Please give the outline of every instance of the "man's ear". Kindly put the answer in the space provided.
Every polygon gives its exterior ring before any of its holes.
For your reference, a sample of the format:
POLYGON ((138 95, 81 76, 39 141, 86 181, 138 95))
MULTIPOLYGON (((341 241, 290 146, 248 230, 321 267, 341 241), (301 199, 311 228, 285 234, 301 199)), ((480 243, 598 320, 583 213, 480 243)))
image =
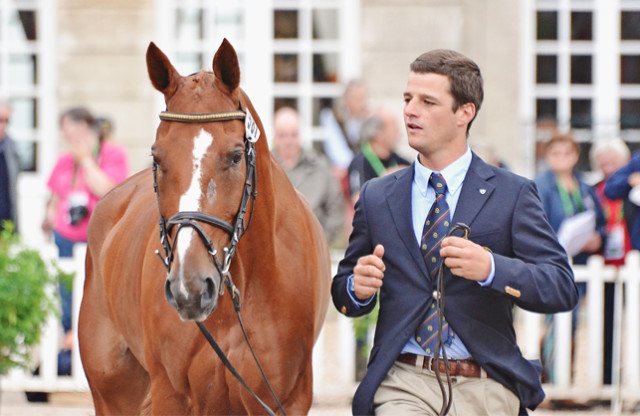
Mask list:
POLYGON ((474 118, 476 114, 476 108, 474 104, 469 102, 459 106, 457 111, 458 119, 460 125, 468 125, 474 118))

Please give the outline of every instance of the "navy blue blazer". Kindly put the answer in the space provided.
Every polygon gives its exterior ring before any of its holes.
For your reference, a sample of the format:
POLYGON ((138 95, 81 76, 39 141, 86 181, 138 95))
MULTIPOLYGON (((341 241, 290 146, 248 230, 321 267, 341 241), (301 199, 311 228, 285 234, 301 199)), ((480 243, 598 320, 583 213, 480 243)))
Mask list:
POLYGON ((604 191, 605 195, 610 199, 614 199, 625 198, 625 218, 629 232, 633 250, 640 250, 640 215, 637 210, 637 206, 629 201, 628 197, 631 187, 628 182, 628 178, 630 174, 640 171, 640 152, 635 152, 628 164, 616 172, 606 181, 606 185, 604 191))
MULTIPOLYGON (((545 216, 533 182, 529 180, 487 164, 474 154, 462 188, 452 223, 462 222, 471 227, 470 239, 493 252, 495 263, 495 277, 491 287, 483 288, 475 282, 448 273, 445 277, 445 317, 474 358, 491 377, 504 385, 519 397, 522 411, 526 406, 533 409, 545 398, 540 383, 540 362, 524 360, 516 341, 512 312, 514 304, 533 312, 552 313, 574 309, 578 299, 578 293, 565 252, 558 242, 545 216)), ((362 189, 356 208, 349 245, 332 283, 332 296, 335 307, 346 316, 360 316, 372 311, 375 301, 358 310, 348 297, 346 285, 358 258, 372 253, 376 244, 385 246, 384 262, 386 269, 380 296, 380 311, 366 375, 355 393, 352 410, 355 415, 373 414, 373 400, 375 392, 408 340, 425 317, 436 284, 429 277, 412 228, 411 195, 414 167, 410 167, 390 175, 367 182, 362 189)))

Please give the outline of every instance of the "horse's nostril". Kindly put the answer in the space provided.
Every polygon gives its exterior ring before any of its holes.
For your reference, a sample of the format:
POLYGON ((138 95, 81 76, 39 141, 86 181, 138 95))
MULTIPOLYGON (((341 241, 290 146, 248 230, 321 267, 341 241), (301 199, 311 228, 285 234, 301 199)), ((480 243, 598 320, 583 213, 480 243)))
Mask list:
POLYGON ((177 308, 177 302, 171 290, 171 282, 167 279, 165 283, 165 296, 169 304, 173 306, 175 308, 177 308))
POLYGON ((208 277, 204 279, 204 286, 201 299, 202 301, 202 306, 204 306, 209 303, 214 299, 215 295, 215 285, 213 279, 210 277, 208 277))

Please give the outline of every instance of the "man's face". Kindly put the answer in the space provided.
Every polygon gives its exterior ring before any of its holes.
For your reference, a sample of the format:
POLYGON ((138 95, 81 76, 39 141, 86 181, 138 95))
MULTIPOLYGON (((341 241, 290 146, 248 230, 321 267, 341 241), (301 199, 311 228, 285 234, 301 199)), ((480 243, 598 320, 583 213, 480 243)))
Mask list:
POLYGON ((419 152, 425 154, 430 154, 448 146, 453 141, 460 136, 461 119, 459 115, 463 108, 461 105, 456 112, 453 111, 454 99, 450 92, 450 82, 447 76, 433 73, 420 73, 410 72, 404 96, 405 103, 404 112, 404 120, 410 146, 419 152))
POLYGON ((6 131, 9 120, 11 116, 11 109, 7 107, 1 106, 0 107, 0 141, 3 140, 6 134, 6 131))
POLYGON ((298 157, 300 150, 300 133, 298 116, 293 113, 285 112, 278 115, 274 121, 274 141, 277 153, 284 159, 289 159, 298 157))

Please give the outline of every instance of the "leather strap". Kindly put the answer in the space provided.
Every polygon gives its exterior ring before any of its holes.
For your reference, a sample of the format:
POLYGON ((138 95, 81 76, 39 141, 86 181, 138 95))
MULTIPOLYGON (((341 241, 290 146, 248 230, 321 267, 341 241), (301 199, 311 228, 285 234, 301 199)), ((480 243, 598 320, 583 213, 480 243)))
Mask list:
MULTIPOLYGON (((471 359, 448 359, 451 376, 459 376, 477 378, 482 378, 482 370, 475 360, 471 359)), ((398 356, 398 361, 415 367, 417 359, 417 355, 409 353, 405 353, 398 356)), ((436 361, 432 357, 424 356, 423 368, 435 372, 436 370, 436 361)), ((441 373, 446 371, 444 360, 438 360, 437 364, 441 373)))

